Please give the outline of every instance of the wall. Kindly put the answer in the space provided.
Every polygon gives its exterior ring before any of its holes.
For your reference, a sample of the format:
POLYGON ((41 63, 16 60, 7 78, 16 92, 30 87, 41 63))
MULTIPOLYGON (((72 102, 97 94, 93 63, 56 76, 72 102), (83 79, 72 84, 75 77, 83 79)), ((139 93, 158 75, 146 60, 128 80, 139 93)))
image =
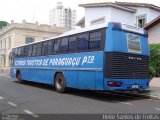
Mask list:
POLYGON ((133 25, 135 24, 133 24, 134 22, 133 17, 133 13, 118 9, 114 8, 111 8, 111 21, 114 22, 120 22, 124 24, 133 25))
POLYGON ((154 19, 160 15, 160 12, 157 11, 152 9, 149 9, 148 16, 148 22, 152 21, 154 19))
POLYGON ((150 44, 155 43, 160 43, 160 23, 154 26, 155 27, 150 28, 148 32, 149 34, 149 39, 148 37, 149 41, 150 44))
POLYGON ((85 26, 90 26, 90 22, 98 18, 101 18, 105 16, 105 23, 108 23, 106 22, 111 21, 111 7, 97 7, 99 8, 96 7, 94 8, 85 8, 85 26))

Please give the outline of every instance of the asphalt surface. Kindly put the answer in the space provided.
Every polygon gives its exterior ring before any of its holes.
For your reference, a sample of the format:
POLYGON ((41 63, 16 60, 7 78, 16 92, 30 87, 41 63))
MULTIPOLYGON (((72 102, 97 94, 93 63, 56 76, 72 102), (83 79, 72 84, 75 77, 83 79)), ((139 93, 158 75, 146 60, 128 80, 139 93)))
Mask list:
POLYGON ((41 117, 41 114, 99 114, 120 113, 129 114, 136 113, 134 114, 147 113, 160 113, 160 100, 154 100, 144 96, 127 93, 117 92, 100 92, 86 91, 76 90, 72 89, 67 92, 69 93, 63 94, 57 93, 53 87, 48 85, 41 84, 30 82, 25 82, 24 84, 20 84, 16 82, 16 80, 1 76, 0 79, 0 113, 3 114, 24 114, 32 117, 35 118, 41 117))

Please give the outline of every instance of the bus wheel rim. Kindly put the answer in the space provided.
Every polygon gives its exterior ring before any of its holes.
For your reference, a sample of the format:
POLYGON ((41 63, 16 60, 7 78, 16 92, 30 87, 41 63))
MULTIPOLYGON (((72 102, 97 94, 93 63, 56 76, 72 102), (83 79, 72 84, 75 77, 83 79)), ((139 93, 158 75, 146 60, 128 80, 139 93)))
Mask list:
POLYGON ((58 77, 57 80, 56 85, 58 89, 61 89, 63 85, 63 79, 60 77, 58 77))

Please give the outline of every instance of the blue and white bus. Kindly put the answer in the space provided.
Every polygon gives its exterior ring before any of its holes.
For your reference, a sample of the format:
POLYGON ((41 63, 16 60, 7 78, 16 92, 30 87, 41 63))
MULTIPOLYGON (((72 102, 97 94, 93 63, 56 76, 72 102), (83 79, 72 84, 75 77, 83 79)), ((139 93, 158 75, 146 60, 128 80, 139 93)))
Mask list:
POLYGON ((118 23, 111 22, 106 25, 97 25, 67 32, 57 37, 56 37, 42 41, 24 45, 14 48, 13 49, 11 55, 11 77, 16 78, 20 82, 27 81, 31 81, 53 85, 54 85, 57 91, 61 93, 65 92, 66 88, 71 88, 91 90, 131 90, 135 89, 140 90, 144 90, 149 88, 149 80, 150 80, 148 71, 149 65, 149 49, 148 44, 147 33, 144 29, 118 23))

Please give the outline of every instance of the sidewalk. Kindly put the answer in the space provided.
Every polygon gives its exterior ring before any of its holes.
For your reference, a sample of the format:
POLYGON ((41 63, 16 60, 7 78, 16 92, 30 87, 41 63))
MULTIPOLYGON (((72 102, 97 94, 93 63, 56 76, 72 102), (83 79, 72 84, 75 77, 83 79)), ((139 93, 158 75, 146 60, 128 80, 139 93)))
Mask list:
POLYGON ((159 87, 160 89, 160 78, 153 78, 150 82, 149 86, 154 87, 159 87))
POLYGON ((1 68, 0 72, 0 76, 9 76, 10 74, 10 69, 8 69, 2 70, 1 68))
POLYGON ((160 78, 153 78, 150 82, 149 87, 150 85, 149 91, 150 89, 150 93, 148 93, 157 99, 159 99, 160 101, 160 78))

